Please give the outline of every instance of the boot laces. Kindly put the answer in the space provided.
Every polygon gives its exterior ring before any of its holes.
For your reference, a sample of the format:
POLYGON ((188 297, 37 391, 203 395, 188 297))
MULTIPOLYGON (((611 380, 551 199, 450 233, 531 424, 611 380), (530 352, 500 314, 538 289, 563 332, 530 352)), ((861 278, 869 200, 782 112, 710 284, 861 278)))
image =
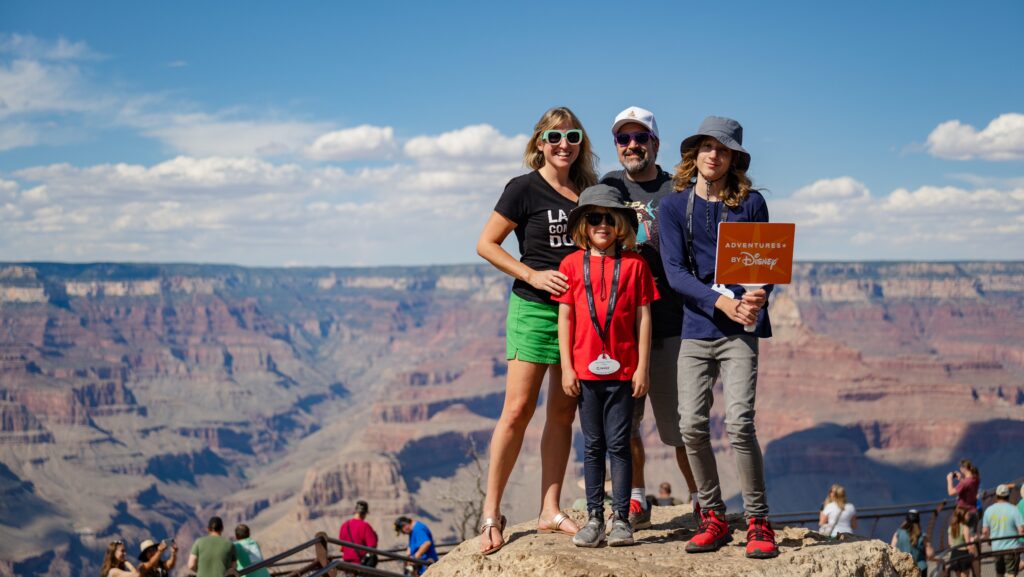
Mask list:
POLYGON ((755 520, 748 530, 748 541, 774 541, 774 531, 768 526, 767 522, 755 520))

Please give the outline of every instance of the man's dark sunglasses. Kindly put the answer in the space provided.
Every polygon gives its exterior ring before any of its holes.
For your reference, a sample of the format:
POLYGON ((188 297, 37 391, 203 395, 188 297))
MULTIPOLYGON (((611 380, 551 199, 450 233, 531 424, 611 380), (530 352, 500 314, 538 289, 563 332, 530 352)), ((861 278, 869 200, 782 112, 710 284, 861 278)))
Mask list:
POLYGON ((592 226, 598 226, 603 223, 609 226, 615 226, 615 219, 611 213, 599 212, 590 212, 583 215, 587 223, 592 226))
POLYGON ((628 146, 631 140, 632 140, 641 145, 647 144, 653 137, 653 133, 646 131, 641 131, 637 132, 623 132, 615 135, 615 140, 618 145, 624 147, 628 146))

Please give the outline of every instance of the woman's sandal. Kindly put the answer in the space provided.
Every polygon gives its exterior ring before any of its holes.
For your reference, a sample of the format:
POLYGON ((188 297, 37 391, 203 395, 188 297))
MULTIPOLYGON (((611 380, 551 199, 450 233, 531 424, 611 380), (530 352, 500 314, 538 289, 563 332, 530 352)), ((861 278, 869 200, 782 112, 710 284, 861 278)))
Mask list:
POLYGON ((570 518, 561 511, 549 521, 545 521, 541 519, 538 528, 538 533, 559 533, 571 536, 575 534, 564 530, 560 527, 565 521, 573 522, 570 518))
POLYGON ((493 528, 498 528, 502 538, 502 542, 496 546, 492 546, 482 551, 481 554, 488 555, 497 551, 503 547, 505 543, 503 535, 507 521, 504 515, 501 515, 499 519, 489 518, 483 519, 479 529, 481 537, 486 534, 490 543, 490 530, 493 528))

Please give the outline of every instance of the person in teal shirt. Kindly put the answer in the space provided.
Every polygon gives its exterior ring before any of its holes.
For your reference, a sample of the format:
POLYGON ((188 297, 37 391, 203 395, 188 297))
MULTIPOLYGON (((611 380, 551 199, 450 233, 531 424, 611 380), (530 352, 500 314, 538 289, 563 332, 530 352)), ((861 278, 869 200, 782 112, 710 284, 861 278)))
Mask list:
MULTIPOLYGON (((252 565, 262 562, 264 560, 260 545, 251 537, 249 527, 244 524, 239 524, 235 529, 235 536, 236 540, 234 546, 237 569, 240 571, 252 565)), ((263 568, 248 574, 249 577, 270 577, 268 569, 263 568)))
MULTIPOLYGON (((1008 485, 1002 484, 996 488, 996 502, 985 510, 982 523, 982 539, 1011 537, 1024 535, 1024 519, 1019 509, 1009 503, 1009 496, 1010 490, 1008 485)), ((1014 553, 997 554, 995 564, 996 572, 999 577, 1006 575, 1012 576, 1016 575, 1019 565, 1019 555, 1014 553)), ((1020 544, 1019 539, 1002 539, 990 543, 992 551, 996 553, 1016 549, 1020 544)))

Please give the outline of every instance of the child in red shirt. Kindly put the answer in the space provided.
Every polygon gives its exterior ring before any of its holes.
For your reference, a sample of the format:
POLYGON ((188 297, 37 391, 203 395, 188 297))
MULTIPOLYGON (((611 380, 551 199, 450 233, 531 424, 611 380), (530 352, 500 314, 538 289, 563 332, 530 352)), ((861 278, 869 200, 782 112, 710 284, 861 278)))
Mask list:
POLYGON ((632 465, 630 447, 630 435, 634 398, 643 396, 648 390, 648 366, 651 337, 650 303, 660 297, 645 259, 635 252, 637 219, 635 210, 627 207, 617 189, 607 185, 597 185, 585 189, 580 195, 579 206, 570 213, 568 227, 579 250, 564 258, 559 270, 568 277, 569 290, 553 299, 559 303, 558 330, 562 369, 562 387, 567 395, 579 397, 579 413, 585 441, 584 469, 589 520, 572 539, 577 546, 595 547, 605 540, 604 513, 605 456, 611 460, 613 518, 607 544, 614 546, 634 544, 628 518, 632 465))

